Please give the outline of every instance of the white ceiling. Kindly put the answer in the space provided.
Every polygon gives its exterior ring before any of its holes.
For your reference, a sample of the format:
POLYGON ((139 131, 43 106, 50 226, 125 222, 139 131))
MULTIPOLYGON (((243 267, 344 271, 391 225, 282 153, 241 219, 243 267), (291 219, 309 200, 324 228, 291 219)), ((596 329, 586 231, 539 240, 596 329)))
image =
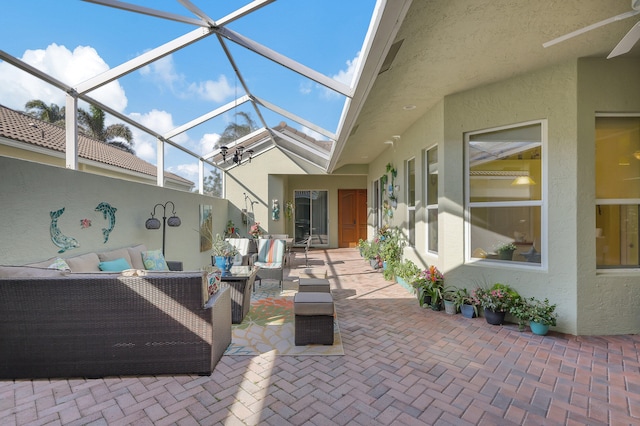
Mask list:
MULTIPOLYGON (((629 0, 413 0, 394 41, 404 40, 389 70, 378 75, 359 113, 349 129, 351 136, 340 135, 339 157, 334 158, 331 169, 354 163, 369 163, 391 146, 383 142, 406 131, 408 127, 445 96, 580 57, 606 57, 619 41, 640 19, 640 15, 606 25, 547 48, 543 48, 543 43, 570 32, 633 9, 629 0), (408 105, 416 105, 415 109, 407 111, 402 108, 408 105)), ((640 56, 640 42, 632 50, 624 56, 640 56)))

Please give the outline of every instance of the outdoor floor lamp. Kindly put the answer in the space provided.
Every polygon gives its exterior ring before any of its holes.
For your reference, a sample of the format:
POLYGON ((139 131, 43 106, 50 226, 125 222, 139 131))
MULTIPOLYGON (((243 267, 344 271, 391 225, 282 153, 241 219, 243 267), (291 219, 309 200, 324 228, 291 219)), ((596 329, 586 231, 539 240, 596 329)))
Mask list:
POLYGON ((175 205, 172 201, 168 201, 163 204, 159 203, 155 205, 151 214, 150 218, 146 220, 145 225, 146 229, 159 229, 161 226, 163 231, 162 244, 162 251, 163 257, 165 254, 166 226, 177 227, 181 225, 181 221, 179 217, 176 216, 175 209, 175 205), (160 220, 155 217, 156 209, 159 206, 163 207, 163 221, 161 224, 160 220), (166 214, 167 204, 172 204, 172 216, 167 219, 166 214))

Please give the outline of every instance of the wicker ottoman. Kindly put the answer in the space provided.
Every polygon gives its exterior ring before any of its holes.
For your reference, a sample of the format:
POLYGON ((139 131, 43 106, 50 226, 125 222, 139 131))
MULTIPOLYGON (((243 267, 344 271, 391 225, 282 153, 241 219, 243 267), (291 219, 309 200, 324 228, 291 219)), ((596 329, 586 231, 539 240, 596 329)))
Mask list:
POLYGON ((309 292, 330 293, 330 284, 328 279, 316 278, 300 278, 298 292, 309 292))
POLYGON ((322 292, 297 292, 294 298, 294 308, 295 346, 314 344, 333 345, 334 341, 334 306, 333 299, 330 293, 322 292))

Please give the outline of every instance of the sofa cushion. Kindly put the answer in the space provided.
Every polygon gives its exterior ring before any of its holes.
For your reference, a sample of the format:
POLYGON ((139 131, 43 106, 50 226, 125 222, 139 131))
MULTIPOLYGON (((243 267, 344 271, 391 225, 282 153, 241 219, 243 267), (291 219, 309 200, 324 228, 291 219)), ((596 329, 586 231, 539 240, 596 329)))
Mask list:
POLYGON ((100 272, 99 265, 100 261, 98 255, 95 253, 87 253, 87 254, 65 259, 70 268, 72 272, 100 272))
POLYGON ((52 269, 65 270, 69 271, 70 267, 69 266, 64 259, 58 257, 54 257, 41 262, 31 263, 23 266, 35 267, 40 268, 47 268, 52 269))
POLYGON ((118 259, 100 262, 99 265, 100 270, 103 271, 121 272, 128 269, 131 269, 131 265, 127 261, 125 258, 120 258, 118 259))
POLYGON ((161 250, 151 250, 142 253, 142 257, 145 269, 149 270, 160 271, 165 271, 169 270, 168 266, 165 260, 161 250))
POLYGON ((124 259, 131 268, 132 264, 132 260, 129 252, 127 248, 123 248, 101 253, 98 253, 98 257, 101 262, 105 262, 112 261, 120 259, 124 259))
POLYGON ((59 277, 67 275, 67 271, 55 269, 34 267, 30 266, 0 266, 0 278, 32 277, 59 277))
POLYGON ((132 247, 128 247, 127 249, 129 253, 131 262, 131 266, 136 269, 145 269, 142 257, 142 253, 147 251, 145 244, 141 244, 132 247))

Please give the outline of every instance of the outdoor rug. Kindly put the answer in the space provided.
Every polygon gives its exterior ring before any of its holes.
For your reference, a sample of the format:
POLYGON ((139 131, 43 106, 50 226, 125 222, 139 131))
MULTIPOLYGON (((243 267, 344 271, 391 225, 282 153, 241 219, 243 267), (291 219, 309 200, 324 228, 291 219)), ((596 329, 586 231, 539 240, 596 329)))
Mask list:
POLYGON ((282 291, 276 281, 265 281, 261 286, 256 283, 256 291, 252 294, 251 309, 241 324, 232 324, 232 343, 226 350, 225 355, 245 355, 254 356, 273 351, 277 355, 314 355, 318 356, 345 355, 338 326, 337 317, 334 315, 334 342, 333 346, 325 345, 294 346, 294 325, 293 300, 296 290, 292 290, 297 284, 285 281, 282 291))

